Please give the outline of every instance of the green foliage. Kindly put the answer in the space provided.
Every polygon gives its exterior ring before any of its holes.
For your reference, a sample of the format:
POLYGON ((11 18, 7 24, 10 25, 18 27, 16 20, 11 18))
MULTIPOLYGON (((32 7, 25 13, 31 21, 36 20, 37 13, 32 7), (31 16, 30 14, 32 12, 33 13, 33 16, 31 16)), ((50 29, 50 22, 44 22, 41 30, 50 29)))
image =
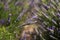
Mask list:
POLYGON ((14 35, 7 30, 6 29, 4 26, 0 28, 0 40, 14 40, 14 35))

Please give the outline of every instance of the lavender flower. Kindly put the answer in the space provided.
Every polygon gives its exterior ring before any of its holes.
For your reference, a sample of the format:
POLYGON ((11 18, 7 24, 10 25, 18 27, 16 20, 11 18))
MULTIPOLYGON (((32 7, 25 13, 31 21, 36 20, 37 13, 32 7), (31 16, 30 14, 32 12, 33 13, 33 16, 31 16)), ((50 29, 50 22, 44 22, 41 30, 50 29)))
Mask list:
POLYGON ((32 18, 39 18, 36 16, 32 16, 32 18))
POLYGON ((58 14, 56 15, 60 17, 60 13, 56 13, 58 14))
POLYGON ((46 5, 43 5, 43 7, 47 10, 50 8, 46 5))
POLYGON ((1 25, 5 24, 5 20, 0 20, 0 24, 3 24, 1 25))

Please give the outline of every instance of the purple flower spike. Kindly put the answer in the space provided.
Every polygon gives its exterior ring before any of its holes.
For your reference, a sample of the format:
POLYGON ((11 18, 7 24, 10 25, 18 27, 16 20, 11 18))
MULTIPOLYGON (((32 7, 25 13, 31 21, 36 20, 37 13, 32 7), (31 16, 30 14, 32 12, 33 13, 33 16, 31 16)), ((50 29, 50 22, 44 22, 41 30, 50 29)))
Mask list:
POLYGON ((36 16, 32 16, 32 18, 39 18, 36 16))

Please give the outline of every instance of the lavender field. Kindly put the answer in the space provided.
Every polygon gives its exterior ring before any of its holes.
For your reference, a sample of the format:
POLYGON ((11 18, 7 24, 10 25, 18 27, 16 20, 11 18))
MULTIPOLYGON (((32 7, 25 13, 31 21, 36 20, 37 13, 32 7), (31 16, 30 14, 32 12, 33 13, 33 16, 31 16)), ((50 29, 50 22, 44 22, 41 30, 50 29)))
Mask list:
POLYGON ((0 0, 0 40, 59 40, 60 38, 60 0, 0 0))

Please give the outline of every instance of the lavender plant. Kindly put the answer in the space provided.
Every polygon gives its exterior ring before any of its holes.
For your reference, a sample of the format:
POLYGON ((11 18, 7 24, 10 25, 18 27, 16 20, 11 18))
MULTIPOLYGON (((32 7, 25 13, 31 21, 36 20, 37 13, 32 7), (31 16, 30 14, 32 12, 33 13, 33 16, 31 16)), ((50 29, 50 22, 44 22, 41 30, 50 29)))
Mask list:
MULTIPOLYGON (((32 24, 36 25, 34 28, 36 34, 36 39, 33 40, 59 40, 60 36, 60 20, 59 22, 60 18, 60 1, 58 0, 0 0, 0 32, 1 36, 0 34, 0 40, 19 40, 20 38, 20 36, 23 30, 24 32, 24 29, 23 28, 27 25, 34 25, 32 24)), ((28 34, 33 38, 35 35, 31 35, 34 34, 33 32, 32 34, 28 34)), ((23 40, 25 40, 26 39, 27 40, 26 38, 24 39, 23 40)), ((30 33, 29 31, 28 33, 30 33)))

